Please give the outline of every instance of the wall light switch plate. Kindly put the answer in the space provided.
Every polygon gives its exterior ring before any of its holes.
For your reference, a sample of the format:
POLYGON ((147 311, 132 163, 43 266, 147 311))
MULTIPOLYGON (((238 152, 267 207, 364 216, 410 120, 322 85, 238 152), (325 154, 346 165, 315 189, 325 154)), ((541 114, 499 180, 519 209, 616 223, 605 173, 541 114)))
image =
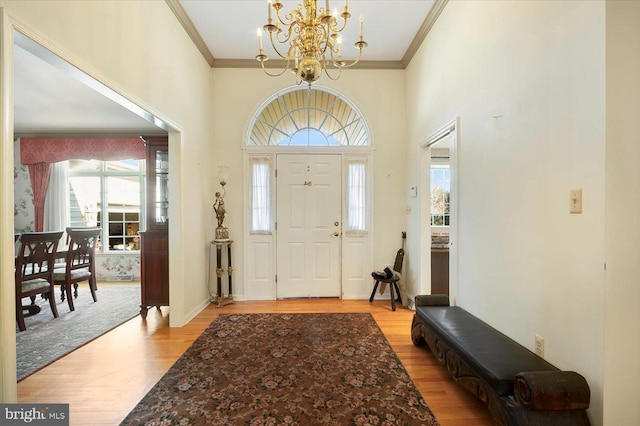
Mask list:
POLYGON ((535 337, 535 346, 534 350, 536 354, 537 355, 543 358, 544 358, 544 338, 541 336, 536 334, 535 337))
POLYGON ((417 197, 417 186, 411 186, 409 192, 411 197, 417 197))
POLYGON ((574 214, 578 214, 582 213, 582 189, 576 189, 570 191, 570 213, 574 214))

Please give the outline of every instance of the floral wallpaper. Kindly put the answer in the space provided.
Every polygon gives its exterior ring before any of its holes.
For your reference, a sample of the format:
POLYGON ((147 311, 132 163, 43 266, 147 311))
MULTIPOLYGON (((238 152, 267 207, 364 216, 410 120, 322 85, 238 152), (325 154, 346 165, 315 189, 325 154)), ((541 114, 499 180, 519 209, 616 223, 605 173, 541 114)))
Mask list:
POLYGON ((140 255, 105 255, 96 255, 96 272, 97 278, 105 280, 109 277, 122 276, 133 276, 134 281, 140 279, 140 255))
POLYGON ((35 226, 34 221, 33 194, 28 170, 27 166, 20 163, 20 147, 19 140, 14 141, 14 230, 17 232, 26 232, 33 231, 35 226))
MULTIPOLYGON (((29 174, 28 167, 20 163, 20 142, 19 139, 14 142, 14 232, 32 232, 35 227, 34 221, 33 194, 29 174)), ((133 276, 134 280, 140 280, 140 255, 96 254, 96 274, 98 279, 103 280, 117 276, 133 276)))

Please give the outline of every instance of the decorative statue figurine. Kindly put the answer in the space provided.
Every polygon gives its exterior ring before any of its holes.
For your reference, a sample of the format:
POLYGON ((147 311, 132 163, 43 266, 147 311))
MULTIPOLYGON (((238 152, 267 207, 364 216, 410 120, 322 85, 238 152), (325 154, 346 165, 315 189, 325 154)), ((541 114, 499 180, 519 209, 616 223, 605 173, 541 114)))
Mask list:
POLYGON ((224 170, 224 167, 219 167, 222 171, 219 170, 219 175, 220 183, 223 189, 223 193, 217 192, 215 194, 216 199, 213 205, 214 213, 215 211, 217 222, 217 226, 215 230, 215 240, 229 240, 229 232, 228 228, 224 227, 223 224, 226 215, 226 211, 224 201, 224 197, 226 193, 225 187, 228 176, 228 169, 224 170))
POLYGON ((217 222, 217 227, 222 229, 222 227, 226 212, 224 205, 224 200, 219 191, 215 193, 216 198, 213 207, 216 214, 217 222))
POLYGON ((219 192, 215 192, 216 199, 213 205, 217 220, 217 226, 215 232, 215 240, 224 240, 229 239, 229 235, 228 228, 224 227, 223 223, 226 213, 224 202, 224 196, 219 192))

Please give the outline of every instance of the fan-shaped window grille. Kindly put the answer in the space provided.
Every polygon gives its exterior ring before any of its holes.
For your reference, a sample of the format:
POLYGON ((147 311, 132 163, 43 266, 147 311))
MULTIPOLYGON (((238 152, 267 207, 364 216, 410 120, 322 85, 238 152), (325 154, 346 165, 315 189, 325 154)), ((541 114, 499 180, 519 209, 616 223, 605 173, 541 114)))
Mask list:
POLYGON ((363 118, 353 105, 340 96, 321 89, 311 88, 301 88, 275 95, 258 114, 251 127, 251 132, 248 139, 248 145, 293 146, 366 146, 370 145, 368 130, 363 118))

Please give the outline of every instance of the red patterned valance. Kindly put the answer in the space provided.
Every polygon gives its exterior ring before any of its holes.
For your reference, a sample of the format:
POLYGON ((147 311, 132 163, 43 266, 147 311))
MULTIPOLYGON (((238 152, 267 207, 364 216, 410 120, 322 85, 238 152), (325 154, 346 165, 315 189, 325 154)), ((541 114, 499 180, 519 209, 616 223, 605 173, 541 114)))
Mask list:
POLYGON ((144 159, 146 155, 144 143, 140 137, 123 137, 119 138, 20 138, 21 164, 52 163, 73 159, 109 161, 131 159, 144 159))

